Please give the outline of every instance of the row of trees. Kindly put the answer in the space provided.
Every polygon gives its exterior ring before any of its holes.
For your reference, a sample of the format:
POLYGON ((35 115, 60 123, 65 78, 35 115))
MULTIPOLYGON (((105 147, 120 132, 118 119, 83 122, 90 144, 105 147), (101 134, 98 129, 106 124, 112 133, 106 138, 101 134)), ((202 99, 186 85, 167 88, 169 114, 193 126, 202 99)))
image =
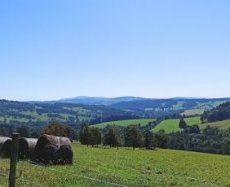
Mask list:
POLYGON ((212 153, 225 154, 230 154, 230 128, 225 130, 221 130, 208 126, 201 132, 198 125, 191 126, 183 125, 184 131, 168 134, 166 134, 163 129, 156 133, 154 133, 148 130, 147 131, 143 131, 140 126, 129 126, 125 128, 123 127, 111 126, 109 127, 101 133, 98 128, 90 127, 85 125, 81 127, 79 139, 82 144, 86 145, 90 145, 94 146, 100 144, 107 145, 111 147, 118 147, 120 146, 131 147, 134 149, 137 147, 143 147, 147 149, 154 149, 155 147, 195 151, 212 153))
POLYGON ((190 133, 186 131, 172 133, 168 135, 167 148, 185 150, 189 150, 194 151, 211 153, 226 154, 230 154, 230 128, 224 130, 220 130, 220 129, 207 126, 202 132, 190 133))
POLYGON ((41 134, 49 134, 59 136, 68 137, 71 139, 76 139, 77 135, 77 131, 72 128, 71 127, 60 123, 54 122, 53 122, 48 125, 42 128, 36 127, 32 127, 24 125, 17 126, 11 125, 0 125, 0 136, 6 136, 10 137, 13 132, 19 132, 21 137, 38 138, 41 134))
POLYGON ((35 127, 31 127, 23 125, 18 126, 10 125, 0 125, 0 136, 5 136, 9 137, 11 136, 13 132, 18 132, 23 137, 28 137, 35 138, 39 137, 41 130, 40 128, 35 127))
POLYGON ((88 127, 87 125, 83 125, 80 130, 80 134, 79 139, 81 143, 88 146, 89 145, 93 146, 101 144, 110 146, 111 147, 117 147, 122 146, 131 147, 134 149, 137 147, 144 147, 148 149, 154 149, 156 146, 160 145, 164 146, 164 144, 165 138, 161 136, 161 133, 154 134, 150 131, 142 132, 140 126, 136 125, 132 125, 125 128, 123 127, 112 126, 108 127, 102 134, 97 128, 93 127, 88 127))

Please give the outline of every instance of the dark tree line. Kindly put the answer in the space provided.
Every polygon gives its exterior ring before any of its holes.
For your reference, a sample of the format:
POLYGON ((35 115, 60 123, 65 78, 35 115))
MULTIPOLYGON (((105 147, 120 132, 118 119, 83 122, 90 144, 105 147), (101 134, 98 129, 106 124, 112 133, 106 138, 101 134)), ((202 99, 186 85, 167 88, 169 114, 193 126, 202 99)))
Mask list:
POLYGON ((80 136, 80 143, 87 145, 92 145, 92 146, 100 144, 107 145, 111 147, 118 147, 120 146, 131 147, 134 149, 138 147, 149 149, 154 149, 157 147, 162 148, 166 148, 184 150, 195 151, 209 153, 226 154, 230 154, 230 129, 221 130, 208 126, 202 131, 200 130, 198 125, 187 126, 183 119, 181 119, 181 125, 182 131, 169 134, 166 134, 163 129, 156 133, 150 132, 152 131, 142 129, 139 125, 132 125, 127 127, 123 127, 111 126, 103 130, 100 130, 96 128, 91 128, 86 125, 81 127, 80 136))
POLYGON ((48 134, 58 136, 68 137, 71 139, 77 139, 77 130, 61 123, 54 121, 43 127, 38 127, 22 125, 16 125, 18 126, 12 125, 0 124, 0 136, 5 136, 10 137, 14 131, 20 133, 20 135, 21 137, 36 138, 40 137, 41 134, 48 134))
POLYGON ((138 147, 145 147, 148 149, 154 149, 156 145, 155 138, 153 133, 149 131, 143 132, 140 126, 141 125, 131 125, 127 127, 109 126, 105 129, 100 131, 99 129, 85 125, 84 124, 81 128, 79 138, 80 142, 85 145, 92 145, 92 146, 100 144, 107 145, 111 147, 121 147, 119 146, 131 147, 134 149, 138 147))
POLYGON ((184 150, 189 150, 194 151, 211 153, 226 154, 230 154, 230 128, 229 128, 225 130, 221 130, 208 126, 202 131, 204 132, 196 131, 185 131, 174 133, 167 135, 169 138, 167 144, 168 148, 184 150))
POLYGON ((36 138, 40 136, 41 132, 41 128, 25 126, 25 125, 16 126, 12 125, 6 125, 2 124, 1 126, 0 124, 0 136, 2 136, 11 137, 11 136, 13 132, 17 132, 20 133, 20 136, 23 137, 36 138))

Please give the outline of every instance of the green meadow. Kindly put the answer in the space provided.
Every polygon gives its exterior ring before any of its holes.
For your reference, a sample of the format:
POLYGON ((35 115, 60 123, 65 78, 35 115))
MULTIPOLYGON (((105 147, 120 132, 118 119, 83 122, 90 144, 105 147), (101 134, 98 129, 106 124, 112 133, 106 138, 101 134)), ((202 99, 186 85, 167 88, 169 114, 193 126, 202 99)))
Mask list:
POLYGON ((133 119, 123 120, 115 121, 105 122, 93 125, 93 127, 101 128, 105 128, 105 127, 110 125, 110 126, 114 125, 117 126, 121 126, 125 127, 131 125, 136 125, 141 124, 139 125, 143 126, 147 125, 150 121, 151 122, 155 121, 155 119, 144 118, 146 119, 133 119))
POLYGON ((230 127, 230 120, 222 120, 224 121, 219 121, 210 123, 206 123, 202 124, 199 125, 201 129, 203 129, 208 126, 213 127, 214 127, 222 129, 226 129, 230 127))
MULTIPOLYGON (((163 149, 151 150, 139 149, 133 150, 129 148, 113 148, 101 147, 95 148, 84 146, 75 142, 73 143, 74 159, 74 164, 71 166, 39 166, 32 164, 28 161, 20 161, 17 166, 17 186, 132 186, 136 187, 143 186, 213 186, 230 186, 230 156, 208 154, 184 151, 170 150, 163 149)), ((0 186, 7 186, 7 178, 3 175, 6 174, 9 168, 9 161, 6 159, 0 159, 0 186)))
POLYGON ((187 125, 191 125, 190 126, 197 124, 197 125, 201 123, 200 117, 190 117, 188 118, 184 118, 185 122, 186 120, 187 125))
MULTIPOLYGON (((163 130, 167 133, 175 132, 180 131, 182 130, 179 127, 179 121, 181 120, 177 119, 166 119, 168 120, 164 120, 159 124, 152 129, 153 132, 158 132, 159 130, 163 130)), ((187 124, 191 126, 192 125, 199 124, 201 123, 200 118, 201 117, 190 117, 188 118, 184 118, 187 124)))
POLYGON ((159 124, 152 129, 153 132, 158 132, 159 130, 163 130, 167 133, 178 131, 180 131, 179 124, 179 119, 166 119, 168 120, 164 120, 159 124))

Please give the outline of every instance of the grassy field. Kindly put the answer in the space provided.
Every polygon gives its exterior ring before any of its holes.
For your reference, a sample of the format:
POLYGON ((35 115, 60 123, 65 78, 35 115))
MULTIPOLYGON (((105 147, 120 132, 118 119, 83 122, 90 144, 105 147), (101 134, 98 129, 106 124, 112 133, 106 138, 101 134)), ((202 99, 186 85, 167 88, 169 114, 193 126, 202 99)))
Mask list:
POLYGON ((178 131, 180 130, 178 126, 179 124, 179 119, 166 119, 168 120, 164 120, 159 124, 152 129, 153 132, 158 132, 159 130, 163 130, 167 133, 178 131))
MULTIPOLYGON (((36 166, 26 161, 18 163, 17 170, 18 168, 17 186, 101 186, 132 186, 136 187, 143 186, 230 186, 230 156, 207 154, 183 151, 167 150, 160 149, 155 151, 151 150, 137 149, 134 151, 128 148, 111 149, 102 147, 96 148, 88 147, 73 143, 74 157, 74 162, 73 166, 36 166)), ((7 178, 1 176, 1 173, 7 173, 9 166, 9 161, 5 159, 0 159, 0 186, 6 186, 7 178)))
POLYGON ((147 125, 150 121, 151 122, 155 121, 155 119, 148 119, 144 118, 146 119, 136 119, 124 120, 114 121, 106 122, 98 124, 93 125, 93 127, 102 128, 104 128, 109 125, 122 126, 126 127, 127 126, 132 125, 136 125, 141 124, 139 125, 143 126, 147 125))
POLYGON ((193 125, 202 123, 201 122, 200 117, 190 117, 188 118, 184 118, 187 124, 188 125, 192 126, 193 125))
POLYGON ((201 129, 203 129, 208 126, 208 125, 212 127, 216 127, 222 129, 230 128, 230 120, 222 120, 224 121, 219 121, 210 123, 206 123, 202 124, 199 125, 201 129))
MULTIPOLYGON (((179 119, 168 119, 163 121, 151 130, 154 132, 157 132, 162 129, 165 130, 166 133, 176 132, 182 130, 179 127, 179 119)), ((200 117, 191 117, 189 118, 184 118, 187 124, 187 125, 191 125, 200 124, 200 117)))

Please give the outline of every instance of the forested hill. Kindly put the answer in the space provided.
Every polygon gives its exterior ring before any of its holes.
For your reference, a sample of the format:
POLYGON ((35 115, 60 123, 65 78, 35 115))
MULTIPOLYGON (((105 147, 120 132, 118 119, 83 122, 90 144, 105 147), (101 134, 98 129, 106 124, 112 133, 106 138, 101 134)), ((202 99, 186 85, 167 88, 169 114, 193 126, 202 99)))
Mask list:
POLYGON ((116 108, 122 110, 131 111, 135 114, 142 115, 146 117, 155 117, 153 118, 164 116, 176 114, 185 112, 185 114, 191 115, 202 114, 204 111, 212 109, 217 106, 227 101, 230 101, 230 98, 207 99, 180 98, 172 98, 168 99, 152 99, 138 100, 126 102, 122 102, 116 103, 111 105, 111 107, 116 108))
MULTIPOLYGON (((43 126, 53 120, 61 122, 73 126, 78 126, 83 122, 87 122, 91 124, 124 119, 143 118, 156 118, 175 115, 175 116, 184 115, 190 116, 193 115, 202 115, 204 111, 209 110, 227 101, 230 101, 228 98, 214 99, 191 99, 183 98, 161 99, 145 99, 130 97, 122 97, 117 99, 114 97, 112 101, 106 100, 107 105, 88 105, 72 103, 63 103, 59 101, 55 102, 23 102, 0 100, 0 124, 25 125, 30 125, 43 126), (117 103, 112 103, 116 100, 117 103)), ((93 102, 94 98, 90 98, 90 102, 93 102)), ((83 99, 86 103, 87 97, 83 99)), ((101 99, 97 98, 95 99, 98 101, 101 99)))
POLYGON ((202 115, 205 110, 209 110, 227 101, 230 101, 230 98, 216 98, 212 99, 202 98, 185 98, 181 97, 165 99, 156 99, 136 97, 132 97, 130 96, 113 98, 95 97, 86 97, 82 96, 84 97, 79 97, 63 99, 54 101, 51 101, 51 103, 57 103, 61 102, 72 103, 98 105, 104 105, 121 110, 128 111, 135 115, 142 117, 156 118, 159 117, 178 114, 183 113, 183 115, 202 115))
POLYGON ((128 119, 137 118, 137 117, 128 112, 117 109, 114 109, 110 107, 101 105, 88 105, 65 103, 50 103, 52 104, 44 103, 34 103, 20 102, 14 101, 0 100, 0 124, 23 125, 32 125, 41 126, 45 125, 51 121, 55 120, 56 121, 63 122, 69 125, 74 126, 78 126, 81 122, 97 123, 103 121, 107 121, 124 119, 128 119))
POLYGON ((211 110, 204 112, 203 117, 203 121, 206 122, 212 122, 219 121, 223 120, 230 119, 230 102, 225 102, 227 103, 224 103, 211 110))

